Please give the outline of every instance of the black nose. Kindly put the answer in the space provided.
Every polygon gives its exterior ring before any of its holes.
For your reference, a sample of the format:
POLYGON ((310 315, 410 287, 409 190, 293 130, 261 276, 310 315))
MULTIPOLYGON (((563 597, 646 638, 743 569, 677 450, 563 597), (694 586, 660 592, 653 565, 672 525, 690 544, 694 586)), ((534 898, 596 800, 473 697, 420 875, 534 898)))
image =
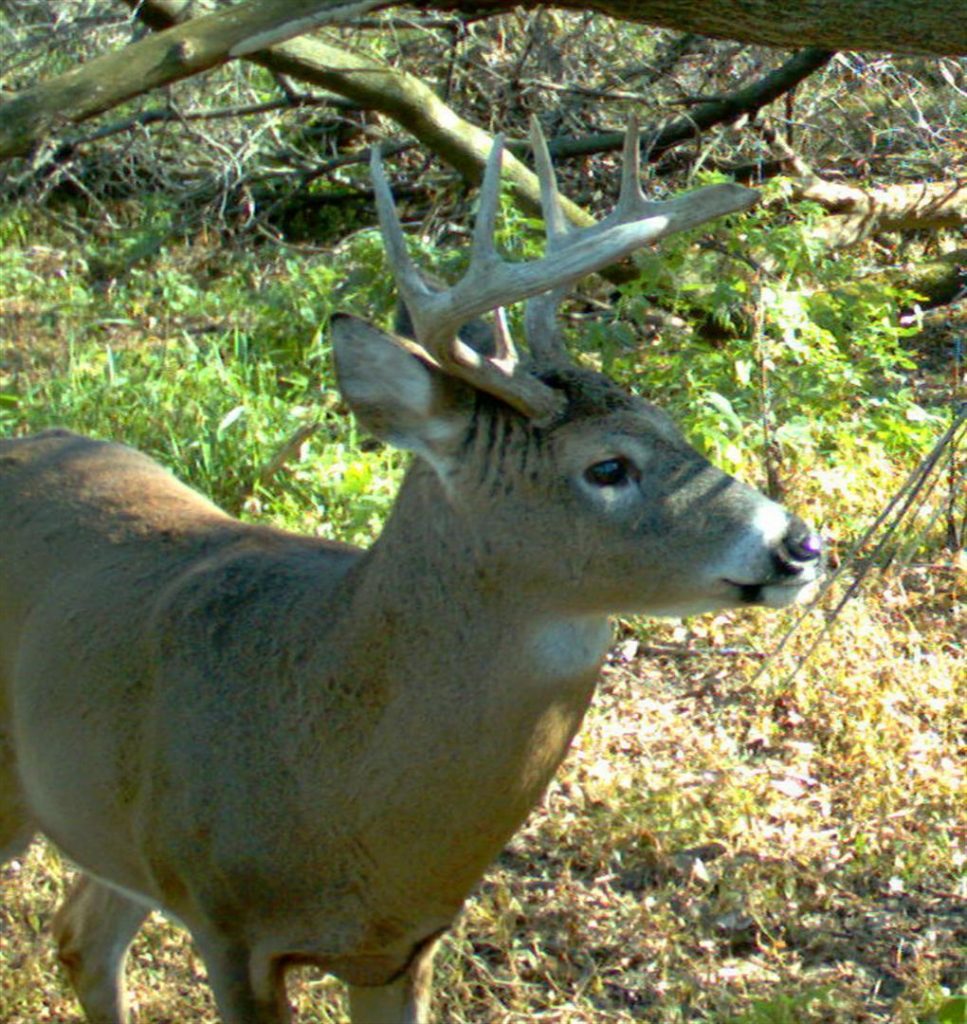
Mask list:
POLYGON ((821 537, 809 530, 805 523, 798 519, 794 519, 782 543, 784 552, 792 562, 805 563, 816 562, 821 556, 823 547, 821 537))

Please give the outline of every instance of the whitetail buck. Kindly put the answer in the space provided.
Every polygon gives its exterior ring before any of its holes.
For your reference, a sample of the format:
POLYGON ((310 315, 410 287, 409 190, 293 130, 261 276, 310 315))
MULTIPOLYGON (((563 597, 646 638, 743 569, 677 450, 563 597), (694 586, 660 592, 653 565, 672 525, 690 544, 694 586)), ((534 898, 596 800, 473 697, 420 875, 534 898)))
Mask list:
POLYGON ((378 157, 373 170, 383 234, 409 316, 412 338, 391 335, 353 318, 336 319, 333 336, 339 387, 362 424, 379 437, 417 452, 383 533, 367 552, 234 520, 137 451, 59 431, 0 443, 0 851, 9 858, 41 831, 83 872, 54 921, 60 956, 90 1020, 113 1024, 128 1020, 121 976, 127 948, 150 908, 159 908, 187 926, 205 963, 222 1018, 230 1024, 278 1024, 290 1019, 283 978, 288 964, 311 963, 348 981, 353 1024, 413 1024, 427 1020, 432 951, 479 877, 542 793, 582 720, 609 642, 608 613, 685 614, 740 605, 784 606, 819 575, 820 542, 799 519, 707 464, 657 408, 567 360, 554 315, 566 286, 663 235, 749 205, 753 192, 721 185, 662 203, 645 202, 638 184, 637 134, 629 131, 621 196, 614 213, 594 228, 571 232, 564 225, 543 138, 534 137, 548 231, 547 257, 523 266, 499 261, 491 242, 498 199, 500 145, 489 159, 467 275, 448 291, 428 287, 411 265, 378 157), (479 315, 534 295, 525 314, 531 361, 520 360, 499 315, 489 346, 474 346, 458 333, 479 315))

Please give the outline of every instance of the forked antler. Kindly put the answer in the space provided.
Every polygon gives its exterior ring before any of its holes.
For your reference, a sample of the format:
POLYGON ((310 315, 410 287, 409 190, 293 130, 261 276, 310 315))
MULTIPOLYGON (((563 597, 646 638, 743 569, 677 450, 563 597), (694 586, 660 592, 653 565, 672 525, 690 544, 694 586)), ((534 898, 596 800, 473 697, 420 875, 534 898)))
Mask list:
POLYGON ((547 235, 547 253, 542 259, 526 263, 508 263, 498 256, 494 243, 504 136, 497 136, 486 165, 472 241, 469 267, 457 284, 440 291, 428 284, 410 259, 377 147, 373 152, 371 167, 380 225, 391 266, 422 353, 448 372, 501 399, 528 416, 541 420, 559 410, 560 394, 523 369, 503 318, 503 306, 530 298, 525 318, 528 341, 535 363, 550 364, 567 358, 556 319, 557 306, 570 285, 668 234, 694 227, 721 215, 747 209, 757 200, 757 192, 734 184, 712 185, 667 201, 649 202, 640 190, 638 130, 632 121, 625 138, 621 193, 614 210, 597 225, 571 230, 562 212, 552 165, 537 119, 533 117, 531 133, 547 235), (490 356, 481 354, 459 337, 461 327, 488 311, 496 314, 496 352, 490 356))

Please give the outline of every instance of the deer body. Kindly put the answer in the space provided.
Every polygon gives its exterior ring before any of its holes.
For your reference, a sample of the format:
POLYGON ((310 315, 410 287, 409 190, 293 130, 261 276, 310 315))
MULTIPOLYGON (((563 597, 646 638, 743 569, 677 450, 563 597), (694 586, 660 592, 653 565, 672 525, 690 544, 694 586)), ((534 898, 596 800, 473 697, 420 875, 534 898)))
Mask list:
MULTIPOLYGON (((390 533, 369 553, 232 521, 137 452, 65 434, 0 444, 0 480, 15 473, 30 483, 14 498, 27 537, 8 536, 0 563, 19 609, 4 608, 4 626, 19 634, 13 671, 14 743, 33 820, 84 868, 191 921, 193 901, 208 904, 240 923, 250 914, 257 923, 294 901, 324 908, 281 936, 274 953, 335 961, 366 953, 367 937, 347 925, 372 916, 385 966, 343 967, 342 974, 390 977, 405 965, 415 944, 448 924, 479 875, 532 805, 562 756, 587 706, 607 632, 602 617, 595 651, 584 651, 584 625, 574 626, 580 663, 570 676, 543 664, 539 627, 507 628, 506 594, 493 593, 505 614, 487 614, 488 595, 467 590, 464 542, 435 518, 428 546, 406 531, 402 550, 390 533), (61 543, 50 544, 37 527, 49 517, 61 543), (176 874, 169 863, 173 849, 184 864, 176 874), (118 562, 128 577, 119 589, 118 562), (386 939, 396 929, 398 950, 386 939)), ((419 504, 441 500, 416 479, 406 486, 419 504)))
POLYGON ((310 962, 347 980, 354 1024, 418 1024, 426 1019, 432 949, 485 868, 536 802, 581 724, 608 641, 611 612, 678 614, 751 603, 779 606, 794 601, 817 574, 819 543, 799 520, 709 465, 658 410, 590 371, 557 364, 507 396, 499 391, 501 348, 478 382, 397 337, 344 317, 332 331, 340 388, 361 422, 379 437, 417 452, 383 534, 367 552, 236 521, 136 451, 58 431, 0 445, 0 853, 10 857, 42 830, 85 871, 54 923, 62 958, 90 1019, 117 1024, 129 1019, 119 979, 128 945, 150 907, 160 907, 187 925, 204 959, 222 1018, 229 1024, 279 1024, 288 1019, 283 972, 290 962, 310 962))

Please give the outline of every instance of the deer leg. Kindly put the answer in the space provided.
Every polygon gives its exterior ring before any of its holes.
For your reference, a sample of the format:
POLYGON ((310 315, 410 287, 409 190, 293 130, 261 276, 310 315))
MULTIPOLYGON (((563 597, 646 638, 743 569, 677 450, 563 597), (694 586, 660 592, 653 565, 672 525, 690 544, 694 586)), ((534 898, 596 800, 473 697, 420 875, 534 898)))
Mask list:
POLYGON ((123 982, 123 968, 129 946, 148 912, 147 908, 86 875, 80 875, 54 919, 53 930, 58 946, 58 955, 66 970, 77 997, 89 1019, 100 1024, 126 1024, 129 1018, 123 982))
POLYGON ((28 811, 25 806, 11 746, 5 735, 0 734, 0 864, 24 852, 32 840, 35 830, 28 811))
POLYGON ((12 795, 0 788, 0 865, 24 853, 30 844, 35 834, 34 826, 24 812, 16 795, 12 795))
POLYGON ((204 936, 193 934, 204 962, 221 1019, 226 1024, 290 1024, 291 1013, 286 994, 283 967, 276 961, 255 957, 247 947, 219 934, 204 936))
POLYGON ((411 961, 406 971, 392 982, 381 986, 349 986, 351 1024, 429 1024, 429 1011, 432 983, 433 958, 438 940, 432 940, 420 949, 411 961))

